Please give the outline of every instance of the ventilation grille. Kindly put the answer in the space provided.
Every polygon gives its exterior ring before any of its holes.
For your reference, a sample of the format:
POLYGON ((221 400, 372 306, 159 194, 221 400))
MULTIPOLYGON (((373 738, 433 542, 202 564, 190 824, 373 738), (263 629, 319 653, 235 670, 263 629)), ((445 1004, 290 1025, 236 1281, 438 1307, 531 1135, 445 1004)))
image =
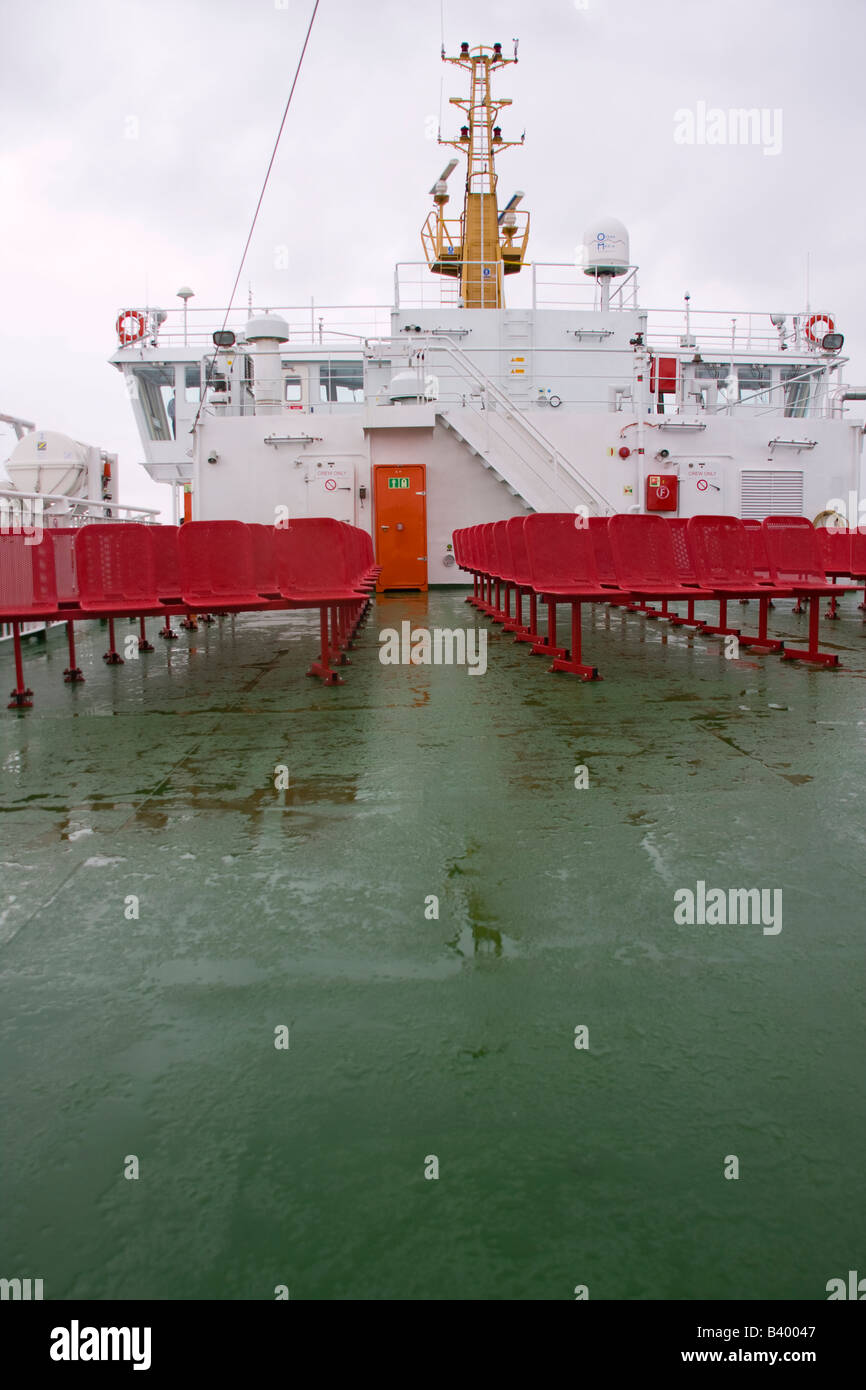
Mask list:
POLYGON ((804 475, 802 471, 756 470, 744 470, 741 474, 740 516, 745 519, 761 520, 770 515, 803 515, 804 475))

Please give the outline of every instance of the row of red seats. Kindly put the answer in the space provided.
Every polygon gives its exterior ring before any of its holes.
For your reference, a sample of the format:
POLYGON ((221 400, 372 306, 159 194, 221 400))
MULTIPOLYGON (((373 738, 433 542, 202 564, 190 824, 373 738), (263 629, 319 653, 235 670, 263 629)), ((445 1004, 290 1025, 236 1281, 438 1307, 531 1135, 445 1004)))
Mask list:
POLYGON ((196 615, 267 609, 320 608, 321 655, 308 672, 329 684, 341 683, 331 664, 346 664, 345 651, 366 612, 377 573, 369 533, 329 518, 301 518, 277 528, 231 521, 190 522, 181 527, 115 523, 46 530, 37 545, 21 534, 0 535, 0 622, 12 623, 17 679, 9 708, 29 707, 32 693, 24 684, 19 624, 30 621, 66 621, 71 658, 64 678, 71 683, 84 679, 75 659, 74 621, 103 617, 109 623, 109 663, 123 662, 115 644, 114 619, 127 616, 140 618, 139 651, 153 651, 146 635, 145 618, 159 615, 163 620, 160 636, 173 639, 171 616, 184 615, 184 626, 196 627, 196 615))
POLYGON ((453 533, 456 563, 473 576, 473 595, 467 600, 513 633, 516 641, 530 642, 533 654, 553 655, 552 671, 570 671, 585 680, 598 679, 598 669, 581 661, 581 606, 584 602, 613 604, 712 633, 737 635, 741 646, 831 666, 839 665, 837 655, 818 650, 819 603, 823 596, 835 597, 858 586, 828 583, 818 533, 804 517, 772 517, 750 524, 730 516, 706 516, 669 520, 659 516, 627 514, 606 518, 585 518, 569 513, 537 514, 464 528, 453 533), (767 636, 768 609, 772 598, 792 598, 810 601, 809 646, 797 649, 767 636), (758 633, 750 637, 727 625, 727 604, 735 599, 759 601, 758 633), (570 603, 572 611, 570 651, 556 644, 556 603, 570 603), (719 602, 719 623, 714 625, 694 617, 694 604, 701 599, 719 602), (547 604, 548 626, 546 638, 538 634, 537 600, 547 604), (686 615, 670 611, 672 602, 685 602, 686 615), (522 598, 529 597, 529 623, 523 621, 522 598), (515 594, 515 611, 511 613, 510 594, 515 594))

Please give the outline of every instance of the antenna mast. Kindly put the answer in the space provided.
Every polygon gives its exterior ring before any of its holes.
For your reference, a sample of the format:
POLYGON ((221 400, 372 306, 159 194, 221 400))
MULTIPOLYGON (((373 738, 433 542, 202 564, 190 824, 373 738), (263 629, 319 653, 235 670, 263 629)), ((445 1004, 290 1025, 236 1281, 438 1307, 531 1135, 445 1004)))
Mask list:
POLYGON ((524 142, 503 140, 498 120, 501 109, 511 104, 511 99, 491 97, 491 73, 517 60, 516 49, 514 58, 504 58, 500 43, 491 47, 480 46, 470 51, 468 43, 462 43, 459 56, 449 57, 443 52, 443 61, 465 69, 471 77, 469 98, 450 97, 450 103, 460 108, 465 118, 459 140, 438 139, 441 145, 448 145, 466 156, 467 164, 463 213, 460 221, 445 218, 445 206, 449 200, 447 179, 459 161, 452 159, 430 191, 436 205, 422 229, 422 242, 429 267, 433 273, 459 278, 461 299, 465 308, 500 308, 504 307, 503 275, 519 272, 524 263, 529 231, 529 213, 515 210, 524 194, 516 192, 500 214, 498 206, 495 154, 524 142))

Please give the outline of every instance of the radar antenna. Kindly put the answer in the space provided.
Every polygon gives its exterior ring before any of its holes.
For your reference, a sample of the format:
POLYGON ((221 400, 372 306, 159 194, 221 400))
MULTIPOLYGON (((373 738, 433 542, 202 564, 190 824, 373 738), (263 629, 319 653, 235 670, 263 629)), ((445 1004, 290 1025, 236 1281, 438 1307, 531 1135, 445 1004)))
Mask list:
POLYGON ((501 43, 471 49, 463 42, 458 56, 450 57, 443 52, 443 60, 469 72, 469 98, 450 97, 450 102, 461 110, 465 120, 458 140, 439 139, 439 143, 457 149, 467 160, 463 213, 459 220, 445 217, 445 207, 449 200, 447 181, 459 161, 452 158, 430 191, 436 205, 422 229, 422 241, 428 264, 433 273, 459 279, 460 293, 465 308, 500 308, 504 306, 503 276, 519 272, 525 261, 529 228, 529 214, 516 208, 524 193, 515 193, 500 214, 497 199, 496 154, 524 142, 503 140, 498 120, 501 109, 512 104, 509 98, 493 98, 491 88, 492 72, 517 61, 516 52, 512 59, 503 56, 501 43))

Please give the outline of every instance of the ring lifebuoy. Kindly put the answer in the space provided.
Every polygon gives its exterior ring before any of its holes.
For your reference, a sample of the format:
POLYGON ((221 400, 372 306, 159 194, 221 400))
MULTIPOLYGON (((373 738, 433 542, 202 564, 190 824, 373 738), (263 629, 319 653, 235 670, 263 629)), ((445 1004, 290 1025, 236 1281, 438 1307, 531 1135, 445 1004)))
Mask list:
POLYGON ((805 327, 805 332, 806 336, 813 344, 820 345, 825 334, 835 332, 835 323, 828 314, 818 314, 813 314, 807 321, 805 327), (816 324, 823 324, 827 325, 823 332, 818 336, 813 331, 816 324))
POLYGON ((146 318, 142 312, 137 310, 128 310, 120 312, 116 324, 116 330, 120 344, 126 346, 143 338, 147 330, 146 318), (125 325, 131 322, 135 324, 137 331, 130 331, 125 325))

